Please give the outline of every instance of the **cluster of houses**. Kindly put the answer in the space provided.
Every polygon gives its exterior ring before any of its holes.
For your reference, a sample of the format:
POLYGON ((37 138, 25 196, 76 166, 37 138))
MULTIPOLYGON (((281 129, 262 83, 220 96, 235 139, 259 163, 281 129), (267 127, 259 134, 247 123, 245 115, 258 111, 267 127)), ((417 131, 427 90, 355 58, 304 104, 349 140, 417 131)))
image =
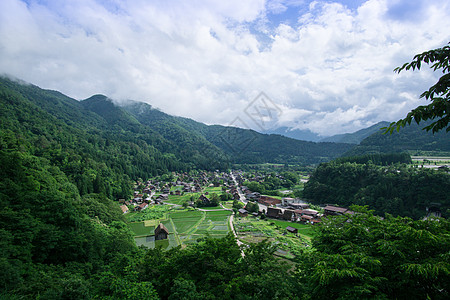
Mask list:
MULTIPOLYGON (((121 205, 120 207, 123 213, 129 212, 129 207, 133 207, 134 211, 141 211, 145 209, 150 205, 155 204, 163 204, 166 199, 167 201, 170 195, 181 195, 185 193, 203 193, 204 186, 224 186, 227 192, 232 193, 235 199, 239 199, 239 193, 234 185, 234 181, 229 173, 219 172, 199 172, 198 174, 194 175, 186 173, 172 173, 174 181, 168 182, 153 180, 149 180, 145 182, 136 182, 135 189, 132 199, 127 201, 120 199, 119 201, 121 205), (172 187, 177 187, 176 189, 172 189, 172 187)), ((202 201, 205 204, 211 200, 206 196, 209 193, 205 193, 200 197, 202 201)))
MULTIPOLYGON (((266 214, 267 217, 273 218, 280 219, 293 222, 300 222, 312 224, 320 223, 322 218, 323 217, 328 216, 343 215, 348 213, 353 214, 355 213, 347 208, 330 205, 325 206, 323 213, 319 213, 319 211, 309 208, 309 205, 304 203, 291 203, 285 208, 267 206, 267 212, 261 212, 266 214)), ((240 217, 248 217, 248 211, 244 209, 240 209, 238 212, 240 217)), ((254 216, 258 216, 258 213, 253 213, 254 216)))

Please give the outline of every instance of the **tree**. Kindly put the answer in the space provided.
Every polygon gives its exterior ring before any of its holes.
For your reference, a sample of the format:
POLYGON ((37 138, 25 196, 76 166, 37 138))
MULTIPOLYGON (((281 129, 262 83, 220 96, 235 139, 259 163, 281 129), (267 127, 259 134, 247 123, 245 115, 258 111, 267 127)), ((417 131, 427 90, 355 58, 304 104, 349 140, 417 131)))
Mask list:
POLYGON ((311 298, 350 299, 372 298, 377 299, 426 299, 448 299, 450 290, 449 277, 450 262, 448 258, 448 252, 450 248, 449 227, 449 221, 442 218, 437 221, 429 220, 414 221, 409 218, 393 217, 387 214, 384 219, 376 216, 365 207, 352 206, 351 209, 357 214, 324 218, 322 224, 318 226, 313 240, 314 252, 306 252, 298 258, 297 279, 306 285, 306 292, 311 298))
POLYGON ((446 132, 450 132, 450 117, 449 113, 450 109, 450 46, 447 46, 417 54, 413 59, 413 61, 393 70, 398 73, 404 70, 416 69, 420 70, 422 63, 426 63, 435 71, 441 68, 443 74, 435 85, 431 86, 428 91, 423 92, 419 97, 432 101, 429 105, 417 107, 407 114, 405 118, 391 124, 386 128, 386 132, 392 133, 394 129, 398 130, 406 125, 411 123, 413 119, 418 124, 422 121, 438 119, 423 129, 430 130, 434 133, 446 128, 446 132))

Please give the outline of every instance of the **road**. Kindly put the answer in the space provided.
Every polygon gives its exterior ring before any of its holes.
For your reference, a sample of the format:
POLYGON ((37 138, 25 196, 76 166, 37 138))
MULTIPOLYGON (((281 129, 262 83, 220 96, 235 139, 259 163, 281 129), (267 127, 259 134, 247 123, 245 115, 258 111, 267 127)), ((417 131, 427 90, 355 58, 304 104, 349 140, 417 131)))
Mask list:
POLYGON ((244 257, 245 257, 245 254, 243 250, 242 251, 242 246, 245 245, 245 244, 241 242, 238 238, 233 225, 234 215, 233 213, 229 218, 229 224, 234 236, 235 236, 237 245, 241 248, 241 256, 244 257))

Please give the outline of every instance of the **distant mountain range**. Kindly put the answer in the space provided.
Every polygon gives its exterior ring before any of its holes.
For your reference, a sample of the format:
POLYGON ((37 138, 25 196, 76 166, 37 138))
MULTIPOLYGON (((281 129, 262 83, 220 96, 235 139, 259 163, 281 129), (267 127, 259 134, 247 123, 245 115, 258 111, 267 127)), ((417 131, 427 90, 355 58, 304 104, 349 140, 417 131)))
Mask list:
POLYGON ((366 138, 375 133, 379 133, 381 128, 386 127, 391 123, 383 121, 366 128, 357 131, 353 133, 350 133, 340 134, 324 138, 319 141, 324 142, 347 143, 352 144, 359 144, 366 138))
POLYGON ((304 130, 294 129, 287 127, 281 127, 265 131, 262 133, 271 134, 277 134, 291 138, 299 140, 318 142, 348 143, 349 144, 358 144, 364 139, 372 134, 376 132, 381 128, 389 125, 389 122, 382 121, 378 123, 367 128, 362 129, 357 131, 353 133, 349 133, 341 134, 325 137, 319 135, 309 130, 304 130))

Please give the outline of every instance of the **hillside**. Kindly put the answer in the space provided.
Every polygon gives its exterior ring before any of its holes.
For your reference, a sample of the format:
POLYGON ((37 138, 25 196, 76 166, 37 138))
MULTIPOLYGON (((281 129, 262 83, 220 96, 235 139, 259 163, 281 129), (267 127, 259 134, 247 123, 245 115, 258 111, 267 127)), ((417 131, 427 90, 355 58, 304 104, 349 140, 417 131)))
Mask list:
POLYGON ((263 131, 262 133, 267 134, 276 134, 295 139, 299 140, 317 142, 321 141, 323 137, 307 129, 305 130, 295 129, 284 126, 282 127, 274 128, 272 129, 263 131))
POLYGON ((432 122, 424 122, 419 125, 414 123, 401 129, 399 132, 395 131, 391 134, 384 134, 383 131, 379 131, 362 140, 360 144, 345 154, 345 156, 352 156, 375 153, 407 152, 411 155, 420 155, 425 153, 442 154, 447 155, 450 151, 450 139, 447 133, 443 131, 433 134, 422 129, 423 127, 432 122))
POLYGON ((145 103, 131 102, 118 106, 104 95, 95 95, 83 101, 77 101, 58 92, 45 90, 29 84, 20 83, 6 78, 0 78, 0 85, 2 96, 2 143, 10 146, 20 140, 21 148, 27 148, 31 154, 45 157, 68 174, 81 190, 91 191, 95 178, 117 178, 105 184, 112 191, 108 194, 116 196, 127 194, 122 188, 116 187, 125 175, 128 179, 143 178, 175 170, 204 169, 227 169, 231 163, 277 163, 314 164, 330 160, 351 149, 352 145, 329 143, 316 143, 295 140, 278 135, 261 134, 251 130, 215 125, 210 126, 185 118, 171 116, 156 109, 145 103), (93 170, 90 177, 80 170, 93 170))
POLYGON ((131 102, 121 106, 134 116, 143 124, 147 125, 156 130, 166 138, 172 140, 178 140, 189 134, 193 137, 192 139, 206 156, 213 160, 219 155, 226 154, 233 163, 263 163, 267 162, 276 163, 315 164, 333 159, 352 148, 352 145, 340 143, 316 143, 297 140, 274 134, 262 134, 252 130, 216 125, 206 125, 186 118, 170 116, 144 103, 131 102), (207 144, 206 141, 211 143, 214 145, 207 144), (217 152, 219 148, 222 152, 217 152))
POLYGON ((389 122, 380 122, 367 128, 362 129, 357 131, 353 133, 349 133, 336 135, 321 139, 320 141, 323 142, 346 143, 353 144, 358 144, 363 140, 369 136, 379 131, 381 127, 385 127, 389 125, 389 122))

